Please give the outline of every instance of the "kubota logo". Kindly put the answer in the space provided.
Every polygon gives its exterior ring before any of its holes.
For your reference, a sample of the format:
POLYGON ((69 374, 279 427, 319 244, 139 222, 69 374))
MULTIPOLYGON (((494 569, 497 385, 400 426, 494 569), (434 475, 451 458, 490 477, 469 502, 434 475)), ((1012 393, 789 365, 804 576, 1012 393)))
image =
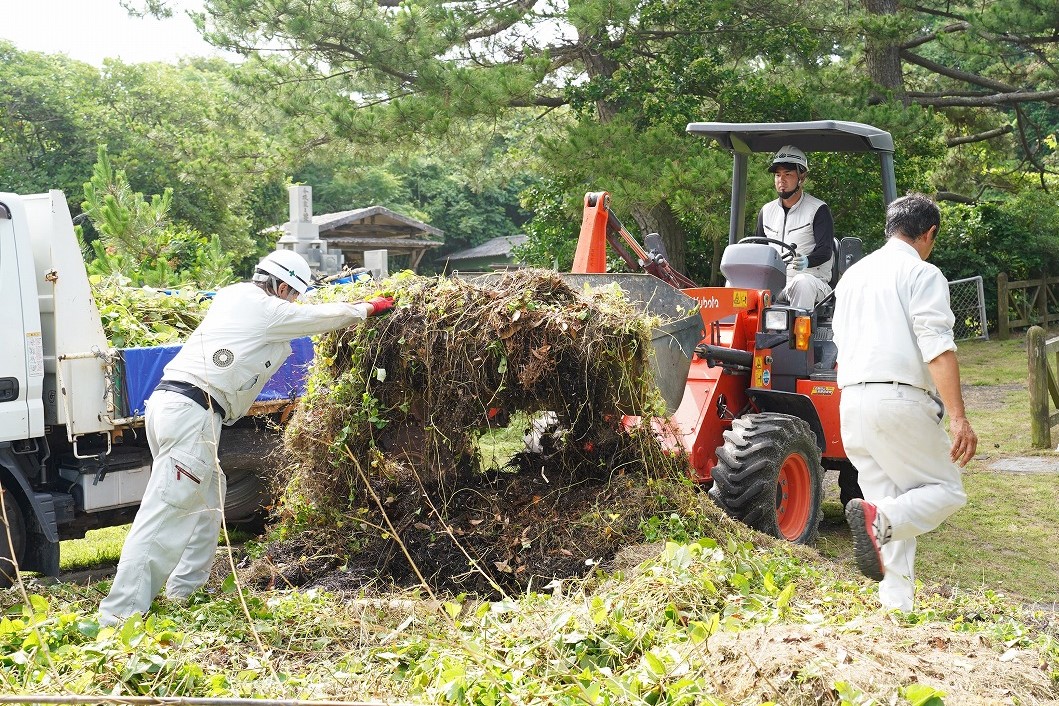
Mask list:
POLYGON ((710 299, 700 298, 699 303, 702 308, 717 308, 720 304, 719 300, 715 297, 710 296, 710 299))

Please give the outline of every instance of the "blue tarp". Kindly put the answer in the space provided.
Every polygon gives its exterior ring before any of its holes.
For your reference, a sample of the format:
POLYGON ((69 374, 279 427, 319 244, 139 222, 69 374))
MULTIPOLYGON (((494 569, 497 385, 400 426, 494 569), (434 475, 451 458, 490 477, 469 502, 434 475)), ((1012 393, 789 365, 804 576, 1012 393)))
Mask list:
MULTIPOLYGON (((161 378, 164 367, 180 349, 179 345, 123 349, 119 352, 123 361, 121 379, 122 413, 126 416, 141 416, 144 411, 144 404, 161 378)), ((292 341, 292 354, 269 381, 257 399, 261 402, 296 398, 304 395, 306 371, 313 358, 313 347, 311 339, 307 337, 292 341)))

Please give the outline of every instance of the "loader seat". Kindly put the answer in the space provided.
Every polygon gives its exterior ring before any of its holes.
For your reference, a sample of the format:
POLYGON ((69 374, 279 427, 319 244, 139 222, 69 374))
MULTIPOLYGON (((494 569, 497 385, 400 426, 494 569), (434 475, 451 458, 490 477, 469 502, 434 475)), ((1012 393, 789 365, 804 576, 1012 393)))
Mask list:
POLYGON ((833 278, 836 284, 841 275, 853 264, 863 257, 863 241, 857 237, 847 237, 836 241, 836 260, 833 270, 833 278))
MULTIPOLYGON (((828 296, 816 309, 812 337, 812 343, 814 350, 814 364, 810 379, 832 381, 836 379, 837 348, 832 339, 831 320, 834 314, 835 299, 833 294, 828 296)), ((846 270, 863 256, 863 244, 860 238, 846 237, 835 241, 835 262, 833 266, 831 285, 832 291, 846 270)))
POLYGON ((830 287, 833 291, 840 277, 839 264, 839 240, 837 237, 832 239, 832 271, 829 283, 830 287))
MULTIPOLYGON (((863 244, 860 238, 854 237, 833 240, 833 250, 835 258, 832 269, 832 275, 829 284, 833 292, 842 275, 849 267, 863 256, 863 244)), ((816 308, 817 318, 822 321, 830 321, 834 311, 834 296, 830 296, 816 308)))

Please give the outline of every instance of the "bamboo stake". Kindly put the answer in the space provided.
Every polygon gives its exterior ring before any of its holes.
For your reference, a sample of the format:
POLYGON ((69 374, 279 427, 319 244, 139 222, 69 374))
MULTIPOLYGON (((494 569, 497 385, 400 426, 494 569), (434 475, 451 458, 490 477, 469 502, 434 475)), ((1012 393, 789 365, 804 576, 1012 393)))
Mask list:
POLYGON ((414 706, 410 702, 304 700, 292 699, 225 698, 162 696, 78 695, 27 694, 23 695, 0 695, 0 704, 124 704, 150 706, 168 705, 179 706, 414 706))

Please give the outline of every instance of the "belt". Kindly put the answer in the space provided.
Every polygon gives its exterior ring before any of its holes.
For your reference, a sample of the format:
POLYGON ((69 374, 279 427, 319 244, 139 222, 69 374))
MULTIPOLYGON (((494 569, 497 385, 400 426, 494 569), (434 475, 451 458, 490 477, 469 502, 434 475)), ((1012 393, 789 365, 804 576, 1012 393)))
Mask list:
POLYGON ((898 387, 905 387, 919 391, 941 403, 940 397, 934 392, 918 386, 906 383, 895 381, 866 381, 864 382, 855 383, 854 386, 883 385, 898 387))
POLYGON ((854 383, 854 385, 886 385, 908 387, 926 392, 926 390, 918 386, 906 383, 895 381, 863 381, 865 382, 854 383))
POLYGON ((171 391, 184 396, 192 400, 201 406, 204 410, 211 410, 219 414, 224 417, 226 413, 225 408, 210 394, 193 384, 181 381, 166 380, 162 379, 157 385, 155 390, 171 391))

